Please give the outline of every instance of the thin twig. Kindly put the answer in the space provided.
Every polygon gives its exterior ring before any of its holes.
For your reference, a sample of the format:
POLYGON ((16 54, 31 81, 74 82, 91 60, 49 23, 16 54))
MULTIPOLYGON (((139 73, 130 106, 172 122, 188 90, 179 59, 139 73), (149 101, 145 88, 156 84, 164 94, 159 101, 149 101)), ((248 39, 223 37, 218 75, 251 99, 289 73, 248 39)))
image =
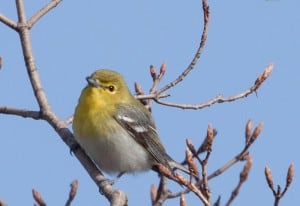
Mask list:
POLYGON ((7 17, 0 13, 0 22, 1 22, 9 27, 14 30, 17 31, 18 28, 17 23, 7 17))
POLYGON ((155 93, 160 94, 172 87, 176 85, 184 79, 195 66, 200 57, 202 53, 206 42, 208 30, 209 20, 209 8, 207 3, 206 0, 203 0, 202 2, 202 6, 204 18, 204 23, 203 30, 201 38, 201 41, 197 51, 193 59, 189 65, 177 78, 160 89, 155 93))
MULTIPOLYGON (((261 133, 257 133, 258 130, 260 130, 261 132, 262 123, 258 124, 252 133, 251 136, 256 136, 253 141, 249 141, 252 143, 246 142, 245 143, 244 147, 240 153, 235 156, 230 160, 227 162, 222 166, 207 176, 207 181, 220 175, 227 170, 232 166, 238 162, 238 161, 242 161, 247 159, 249 154, 249 150, 250 146, 257 140, 257 136, 261 133), (258 128, 259 128, 261 129, 257 129, 258 128)), ((187 190, 184 190, 186 191, 182 191, 175 193, 169 195, 169 198, 175 198, 179 197, 182 193, 187 193, 191 191, 187 190)), ((196 186, 202 185, 203 184, 203 180, 201 180, 197 182, 196 186)), ((248 121, 247 124, 249 124, 248 121)), ((247 130, 247 127, 246 128, 247 130)), ((201 163, 201 160, 200 161, 201 163)))
POLYGON ((23 2, 23 0, 16 0, 18 15, 19 22, 17 23, 21 26, 19 26, 19 34, 21 42, 24 58, 26 65, 28 76, 37 101, 41 111, 43 113, 46 111, 53 116, 52 118, 56 119, 55 115, 51 110, 47 100, 46 95, 42 87, 42 86, 36 66, 34 58, 32 49, 30 36, 29 29, 27 24, 27 20, 25 14, 25 10, 23 2))
POLYGON ((157 99, 155 98, 159 99, 168 97, 171 95, 163 93, 158 95, 158 94, 153 93, 151 94, 136 95, 134 96, 135 98, 140 100, 141 99, 157 99))
POLYGON ((25 24, 26 24, 26 17, 25 13, 24 4, 23 0, 16 0, 16 4, 18 16, 18 23, 25 24))
POLYGON ((72 123, 73 121, 73 115, 69 117, 64 121, 66 125, 68 125, 72 123))
POLYGON ((51 0, 51 2, 50 2, 41 9, 33 16, 28 20, 28 27, 29 29, 32 28, 33 25, 41 18, 46 14, 52 9, 56 7, 62 0, 51 0))
POLYGON ((252 164, 252 158, 250 157, 248 157, 245 165, 241 173, 240 174, 240 178, 238 183, 235 189, 233 190, 229 199, 225 205, 228 206, 229 206, 238 195, 241 187, 242 187, 243 184, 246 180, 249 174, 252 164))
MULTIPOLYGON (((157 166, 159 173, 172 180, 176 182, 181 185, 183 185, 188 188, 187 191, 192 191, 195 195, 199 197, 202 202, 203 202, 205 206, 208 206, 209 204, 208 200, 206 198, 202 192, 198 189, 196 185, 192 183, 187 180, 179 173, 175 173, 175 175, 168 169, 163 165, 162 164, 158 164, 157 166)), ((174 195, 170 193, 169 193, 167 197, 170 198, 174 197, 174 195)), ((180 193, 177 197, 182 194, 184 193, 180 193)))
MULTIPOLYGON (((166 71, 166 64, 167 63, 163 62, 160 68, 160 71, 158 75, 157 75, 155 67, 151 65, 150 68, 150 73, 152 77, 153 81, 152 87, 151 88, 149 94, 154 94, 156 97, 161 94, 156 94, 156 89, 161 81, 166 71)), ((153 101, 153 99, 150 99, 148 102, 148 103, 147 107, 151 109, 153 101)))
POLYGON ((34 111, 23 109, 21 109, 9 107, 3 106, 5 107, 0 107, 0 113, 4 114, 15 115, 20 116, 26 118, 31 118, 36 120, 41 119, 41 116, 39 111, 34 111))
POLYGON ((156 93, 156 89, 163 77, 166 71, 166 64, 167 63, 163 62, 160 68, 160 72, 158 76, 156 73, 157 72, 152 72, 151 70, 156 68, 152 67, 154 66, 150 66, 150 71, 152 75, 153 79, 153 84, 151 88, 149 93, 152 94, 156 93))
POLYGON ((155 201, 153 202, 152 203, 153 206, 159 206, 163 205, 163 204, 166 200, 167 198, 168 200, 168 194, 169 196, 170 192, 167 187, 167 180, 166 176, 162 175, 160 177, 160 181, 159 186, 157 190, 156 197, 155 201))
POLYGON ((219 95, 210 100, 207 101, 203 103, 197 104, 181 104, 172 102, 162 101, 161 99, 157 98, 154 100, 158 103, 167 106, 175 107, 185 109, 200 109, 211 106, 212 105, 216 103, 221 103, 234 101, 248 96, 250 94, 257 91, 257 90, 261 85, 269 76, 273 68, 273 64, 269 64, 263 73, 259 75, 254 84, 248 89, 241 93, 228 97, 224 97, 221 95, 219 95))

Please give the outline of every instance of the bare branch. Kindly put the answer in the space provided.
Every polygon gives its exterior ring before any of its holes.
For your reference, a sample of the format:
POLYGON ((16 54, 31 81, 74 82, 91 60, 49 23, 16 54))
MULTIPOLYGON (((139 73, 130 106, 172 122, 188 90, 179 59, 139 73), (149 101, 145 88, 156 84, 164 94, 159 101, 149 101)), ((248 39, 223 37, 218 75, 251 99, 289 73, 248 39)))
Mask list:
POLYGON ((170 196, 170 191, 168 189, 167 184, 167 180, 166 176, 162 175, 161 174, 160 179, 159 186, 157 190, 156 191, 156 195, 154 201, 152 203, 153 206, 162 206, 164 202, 168 199, 169 194, 170 196))
MULTIPOLYGON (((195 195, 199 197, 202 202, 203 202, 205 206, 208 206, 209 204, 208 200, 206 198, 202 192, 198 189, 196 185, 190 182, 186 179, 179 173, 176 172, 175 174, 162 164, 157 164, 156 166, 160 174, 161 174, 167 178, 172 180, 178 183, 179 184, 184 186, 188 188, 187 190, 190 191, 192 191, 195 195)), ((167 194, 169 195, 165 198, 171 198, 175 197, 174 194, 167 194)), ((175 195, 179 196, 183 193, 180 192, 181 193, 175 195)))
POLYGON ((17 23, 26 24, 26 18, 24 4, 23 0, 16 0, 16 4, 18 16, 18 20, 19 22, 17 23))
POLYGON ((164 98, 171 96, 168 94, 164 94, 164 93, 157 95, 159 94, 154 94, 154 93, 152 94, 147 94, 135 95, 135 98, 140 100, 143 99, 157 99, 155 98, 159 99, 164 98))
POLYGON ((174 80, 163 87, 156 92, 158 94, 160 94, 172 87, 176 85, 184 79, 194 67, 199 59, 202 53, 206 42, 208 30, 209 20, 209 8, 207 3, 206 0, 202 0, 202 6, 204 18, 204 25, 201 40, 199 47, 193 59, 187 68, 183 71, 181 75, 180 75, 174 80))
POLYGON ((176 174, 176 175, 179 181, 182 185, 184 185, 191 191, 200 198, 203 203, 205 206, 209 206, 210 204, 208 200, 205 196, 198 188, 195 184, 191 183, 187 183, 189 182, 187 181, 186 180, 181 174, 177 173, 176 174))
POLYGON ((273 64, 269 64, 263 73, 259 75, 254 84, 254 85, 250 87, 250 88, 243 92, 229 97, 224 97, 221 95, 219 95, 210 100, 203 103, 197 104, 182 104, 164 101, 160 100, 162 99, 157 98, 153 99, 158 103, 167 106, 176 107, 184 109, 200 109, 211 106, 212 105, 216 103, 230 102, 233 101, 246 97, 250 94, 257 91, 257 90, 261 85, 269 76, 273 68, 273 64))
POLYGON ((52 9, 56 7, 62 0, 51 0, 50 2, 41 9, 33 16, 28 20, 28 27, 29 29, 32 28, 35 23, 42 17, 46 14, 52 9))
MULTIPOLYGON (((241 152, 237 155, 227 162, 222 166, 216 170, 206 177, 206 175, 203 176, 203 178, 207 178, 207 180, 206 179, 202 180, 199 180, 196 185, 196 186, 200 186, 205 183, 204 182, 216 177, 220 175, 228 169, 239 161, 243 161, 248 159, 249 157, 249 149, 252 144, 245 144, 245 145, 241 152)), ((205 159, 203 160, 202 160, 199 158, 198 157, 200 164, 201 162, 202 169, 202 173, 206 173, 205 167, 204 169, 202 165, 203 163, 204 165, 206 159, 208 159, 210 153, 207 153, 207 155, 205 159)), ((186 191, 183 191, 176 193, 170 195, 169 198, 172 198, 179 197, 181 193, 187 193, 191 191, 187 190, 184 190, 186 191)), ((194 148, 192 147, 191 146, 191 142, 187 141, 189 142, 187 143, 189 148, 194 148)), ((190 150, 193 151, 194 149, 190 150)), ((183 161, 186 162, 186 161, 187 160, 183 161)))
POLYGON ((250 157, 248 157, 245 165, 241 173, 240 174, 240 178, 238 183, 236 187, 232 192, 230 197, 227 203, 226 202, 226 206, 229 206, 238 195, 241 187, 242 185, 246 180, 250 171, 252 164, 252 158, 250 157))
POLYGON ((4 114, 15 115, 20 116, 26 118, 31 118, 36 120, 38 119, 42 119, 41 116, 40 112, 38 111, 34 111, 23 109, 14 108, 10 107, 7 107, 3 106, 5 107, 0 107, 0 113, 4 114))
POLYGON ((56 119, 55 115, 51 110, 47 100, 46 95, 42 87, 39 76, 36 66, 33 54, 30 37, 29 29, 27 25, 23 0, 16 0, 17 7, 18 13, 19 25, 19 34, 21 42, 24 58, 27 70, 28 76, 29 76, 32 87, 39 106, 42 113, 49 112, 50 115, 51 113, 52 118, 56 119))
MULTIPOLYGON (((119 190, 115 190, 111 185, 107 183, 106 179, 93 162, 79 146, 75 147, 75 145, 78 145, 74 138, 72 133, 67 127, 71 119, 65 121, 61 121, 51 109, 48 102, 45 92, 43 90, 42 86, 36 66, 32 49, 29 30, 25 13, 24 4, 23 0, 16 0, 17 11, 18 15, 18 27, 17 31, 20 37, 23 53, 25 63, 28 75, 35 97, 40 108, 40 112, 13 108, 4 107, 0 107, 0 113, 11 114, 20 116, 25 117, 29 117, 35 119, 42 119, 48 122, 54 129, 65 143, 67 145, 72 149, 72 151, 93 180, 97 184, 104 195, 110 201, 111 205, 127 205, 127 198, 124 192, 119 190)), ((32 24, 41 17, 35 16, 36 20, 32 19, 32 24)), ((42 13, 47 10, 45 9, 38 15, 45 15, 42 13)), ((50 5, 54 5, 51 2, 50 5)))
POLYGON ((14 30, 17 31, 18 28, 17 23, 7 17, 0 13, 0 22, 1 22, 9 27, 14 30))

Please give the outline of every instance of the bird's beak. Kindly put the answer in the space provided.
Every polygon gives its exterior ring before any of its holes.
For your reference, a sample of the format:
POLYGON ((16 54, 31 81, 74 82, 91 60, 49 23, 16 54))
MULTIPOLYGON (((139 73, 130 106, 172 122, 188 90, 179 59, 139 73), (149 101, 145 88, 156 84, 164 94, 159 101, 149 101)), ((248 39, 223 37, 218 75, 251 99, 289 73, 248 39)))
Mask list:
POLYGON ((89 76, 87 77, 86 78, 86 79, 89 85, 93 87, 99 88, 100 86, 98 82, 90 76, 89 76))

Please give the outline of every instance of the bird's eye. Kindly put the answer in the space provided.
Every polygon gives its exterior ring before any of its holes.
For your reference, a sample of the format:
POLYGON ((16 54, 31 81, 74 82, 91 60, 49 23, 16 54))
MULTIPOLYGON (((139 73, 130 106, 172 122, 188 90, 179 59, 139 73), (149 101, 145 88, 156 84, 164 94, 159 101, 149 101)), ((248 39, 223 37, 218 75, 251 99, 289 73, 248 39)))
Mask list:
POLYGON ((108 86, 109 91, 111 92, 115 91, 115 87, 113 85, 109 85, 111 86, 108 86))

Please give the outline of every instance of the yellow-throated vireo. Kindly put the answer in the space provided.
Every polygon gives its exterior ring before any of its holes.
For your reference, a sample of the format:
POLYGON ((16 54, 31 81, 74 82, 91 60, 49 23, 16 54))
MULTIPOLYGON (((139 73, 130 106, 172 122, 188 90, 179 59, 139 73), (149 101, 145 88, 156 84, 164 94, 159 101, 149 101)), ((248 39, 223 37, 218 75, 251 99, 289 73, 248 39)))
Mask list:
POLYGON ((88 85, 83 89, 76 108, 73 121, 73 129, 75 138, 85 151, 101 170, 107 173, 131 173, 141 171, 149 170, 158 163, 162 164, 170 170, 177 168, 185 172, 190 173, 187 169, 172 159, 166 152, 158 136, 154 121, 149 111, 137 100, 131 94, 122 76, 113 70, 101 69, 96 71, 90 76, 86 78, 88 85))

